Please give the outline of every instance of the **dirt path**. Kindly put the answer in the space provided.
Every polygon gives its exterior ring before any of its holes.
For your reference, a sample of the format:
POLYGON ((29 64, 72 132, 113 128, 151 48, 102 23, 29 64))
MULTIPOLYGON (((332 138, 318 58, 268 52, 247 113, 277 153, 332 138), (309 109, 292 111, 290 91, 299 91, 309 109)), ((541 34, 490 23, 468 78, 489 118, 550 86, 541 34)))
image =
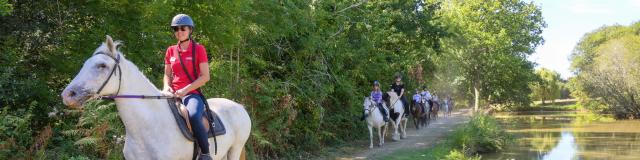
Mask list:
POLYGON ((389 131, 385 140, 385 144, 381 149, 377 144, 377 137, 374 137, 374 148, 369 150, 369 139, 366 143, 358 142, 358 146, 346 147, 340 149, 344 152, 353 154, 338 155, 328 159, 352 160, 350 159, 378 159, 383 156, 400 150, 411 149, 428 148, 432 147, 440 140, 441 140, 454 130, 457 125, 465 123, 469 120, 470 109, 463 109, 453 112, 451 116, 445 117, 441 117, 436 121, 429 124, 427 128, 421 128, 420 130, 416 130, 411 119, 407 127, 407 138, 394 143, 390 138, 389 131))

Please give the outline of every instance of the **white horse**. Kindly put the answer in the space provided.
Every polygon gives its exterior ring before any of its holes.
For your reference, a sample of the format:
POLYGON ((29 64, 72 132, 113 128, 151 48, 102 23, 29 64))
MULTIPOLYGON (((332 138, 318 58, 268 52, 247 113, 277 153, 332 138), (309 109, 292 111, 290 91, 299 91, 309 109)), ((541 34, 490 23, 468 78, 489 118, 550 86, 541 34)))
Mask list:
POLYGON ((443 103, 444 113, 445 116, 449 116, 450 112, 449 101, 445 98, 443 103))
MULTIPOLYGON (((148 159, 185 160, 192 159, 194 148, 193 142, 184 137, 178 126, 166 99, 145 99, 117 98, 115 101, 119 115, 125 127, 126 135, 123 152, 126 159, 148 159)), ((117 94, 124 95, 147 95, 158 96, 162 93, 145 77, 133 63, 125 59, 121 52, 117 48, 120 42, 115 42, 108 35, 105 43, 98 47, 90 58, 86 60, 81 70, 63 92, 61 96, 65 105, 75 108, 81 108, 86 101, 100 96, 117 94)), ((251 123, 249 115, 242 105, 227 99, 214 98, 206 100, 212 106, 211 110, 215 111, 226 128, 226 134, 217 136, 217 155, 213 155, 214 147, 213 137, 209 139, 211 154, 213 158, 217 160, 225 158, 230 159, 240 159, 251 130, 251 123)))
POLYGON ((394 132, 392 135, 392 140, 396 141, 406 138, 406 125, 408 120, 404 115, 405 113, 402 101, 398 95, 394 92, 392 91, 386 92, 389 96, 389 100, 390 108, 392 108, 394 112, 395 113, 390 113, 389 114, 391 118, 390 117, 390 122, 394 128, 394 132), (392 114, 396 113, 398 116, 395 120, 392 115, 392 114))
MULTIPOLYGON (((369 148, 373 148, 373 128, 376 128, 377 130, 378 135, 379 139, 379 146, 383 146, 384 142, 384 138, 386 135, 386 124, 388 124, 384 121, 382 113, 380 113, 378 106, 370 97, 365 97, 363 105, 364 105, 366 120, 368 127, 368 128, 370 135, 370 144, 369 148)), ((386 111, 386 108, 382 108, 385 109, 386 111)))

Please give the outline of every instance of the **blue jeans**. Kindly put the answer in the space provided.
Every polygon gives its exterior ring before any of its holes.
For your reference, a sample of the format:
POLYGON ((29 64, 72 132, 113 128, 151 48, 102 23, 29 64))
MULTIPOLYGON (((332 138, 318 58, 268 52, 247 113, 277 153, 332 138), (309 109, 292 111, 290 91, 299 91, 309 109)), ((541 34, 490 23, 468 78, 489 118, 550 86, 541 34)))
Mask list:
POLYGON ((193 131, 194 136, 198 143, 201 150, 201 153, 205 154, 209 153, 209 149, 208 134, 206 130, 202 120, 203 114, 205 110, 205 106, 203 98, 199 95, 195 94, 189 94, 184 97, 182 102, 186 106, 189 113, 189 118, 193 131))

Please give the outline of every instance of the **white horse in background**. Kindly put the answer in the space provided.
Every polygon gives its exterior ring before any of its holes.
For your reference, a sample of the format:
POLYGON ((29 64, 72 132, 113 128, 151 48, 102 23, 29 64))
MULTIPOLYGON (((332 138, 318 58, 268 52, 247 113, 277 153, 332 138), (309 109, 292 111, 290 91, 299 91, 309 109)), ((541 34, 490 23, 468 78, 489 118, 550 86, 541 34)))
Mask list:
MULTIPOLYGON (((384 138, 386 135, 386 124, 388 124, 384 121, 382 113, 380 113, 378 106, 375 101, 374 101, 369 97, 365 97, 364 99, 364 103, 363 103, 365 111, 364 111, 368 128, 370 135, 370 144, 369 148, 373 148, 373 128, 376 128, 379 139, 379 146, 383 146, 384 142, 384 138)), ((388 109, 384 108, 382 108, 386 110, 388 109)))
MULTIPOLYGON (((119 115, 125 127, 126 135, 123 152, 126 159, 140 159, 187 160, 192 159, 194 148, 193 142, 184 137, 178 126, 166 99, 145 99, 117 98, 115 101, 119 115)), ((123 55, 117 48, 119 43, 113 41, 111 37, 107 36, 106 42, 97 48, 91 57, 86 60, 82 68, 70 84, 66 87, 61 96, 65 105, 75 108, 81 108, 85 102, 100 96, 121 94, 119 95, 141 95, 160 96, 161 92, 145 77, 133 63, 125 59, 123 55)), ((215 111, 226 128, 226 134, 217 136, 217 155, 213 154, 215 144, 213 138, 209 139, 211 154, 214 159, 240 159, 251 130, 251 121, 249 115, 242 105, 230 100, 221 98, 207 99, 211 106, 211 110, 215 111)))
POLYGON ((392 109, 393 113, 389 112, 390 118, 390 122, 394 128, 394 132, 392 135, 392 140, 396 141, 406 138, 406 126, 408 119, 403 115, 407 113, 405 113, 402 101, 398 95, 394 92, 392 91, 386 92, 389 96, 389 100, 390 108, 392 109), (399 116, 394 119, 392 115, 393 114, 398 114, 396 115, 399 116))
POLYGON ((450 116, 450 112, 451 112, 450 110, 449 103, 448 99, 445 98, 443 102, 444 114, 444 116, 450 116))

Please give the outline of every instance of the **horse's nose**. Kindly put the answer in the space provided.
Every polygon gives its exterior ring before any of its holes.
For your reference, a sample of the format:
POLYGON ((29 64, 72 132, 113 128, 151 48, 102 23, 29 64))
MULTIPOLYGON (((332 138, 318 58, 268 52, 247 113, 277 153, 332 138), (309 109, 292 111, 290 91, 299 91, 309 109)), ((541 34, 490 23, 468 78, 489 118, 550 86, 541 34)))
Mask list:
POLYGON ((72 90, 72 91, 69 92, 68 96, 70 97, 74 97, 76 94, 76 92, 72 90))
POLYGON ((66 88, 61 95, 61 96, 63 99, 63 103, 68 106, 77 106, 77 99, 76 101, 75 96, 77 96, 77 92, 70 88, 66 88))

